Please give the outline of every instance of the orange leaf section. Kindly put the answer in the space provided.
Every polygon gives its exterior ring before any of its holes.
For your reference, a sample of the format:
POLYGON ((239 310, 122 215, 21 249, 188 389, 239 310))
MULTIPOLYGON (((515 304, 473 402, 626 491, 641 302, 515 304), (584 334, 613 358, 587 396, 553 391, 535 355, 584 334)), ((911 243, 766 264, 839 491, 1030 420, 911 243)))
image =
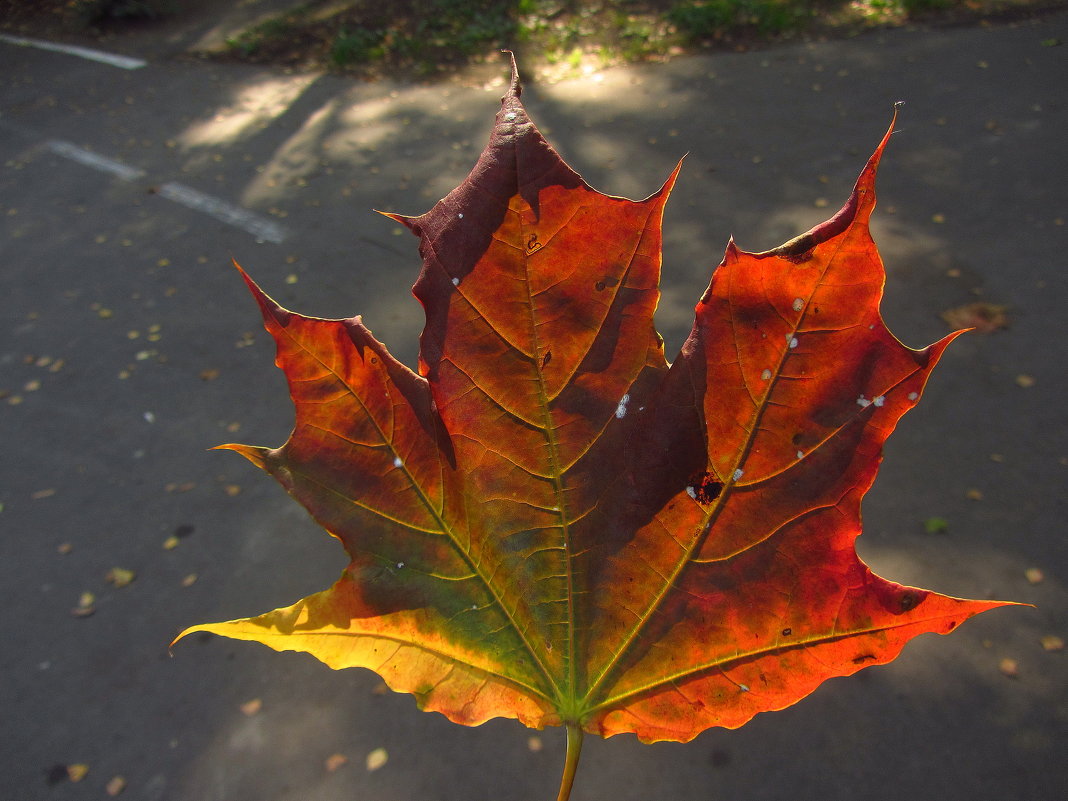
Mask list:
POLYGON ((286 374, 297 414, 293 435, 280 449, 227 445, 274 476, 346 549, 352 561, 333 588, 259 617, 189 628, 311 653, 332 667, 370 667, 394 689, 415 694, 422 705, 470 726, 501 715, 534 727, 567 724, 606 736, 631 731, 643 740, 689 740, 710 726, 739 727, 758 713, 794 704, 827 679, 893 660, 908 640, 924 632, 948 633, 967 618, 1002 602, 965 601, 895 584, 873 575, 855 554, 861 499, 875 478, 883 442, 914 403, 951 337, 917 352, 896 341, 878 315, 884 272, 868 230, 876 172, 889 132, 863 171, 851 198, 834 218, 775 251, 750 255, 731 245, 697 309, 692 334, 670 368, 653 325, 659 282, 662 212, 676 175, 644 202, 609 197, 593 190, 552 150, 528 118, 514 78, 486 149, 466 180, 424 216, 396 218, 418 235, 424 266, 414 289, 426 312, 418 376, 396 361, 356 318, 330 322, 282 310, 248 279, 286 374))

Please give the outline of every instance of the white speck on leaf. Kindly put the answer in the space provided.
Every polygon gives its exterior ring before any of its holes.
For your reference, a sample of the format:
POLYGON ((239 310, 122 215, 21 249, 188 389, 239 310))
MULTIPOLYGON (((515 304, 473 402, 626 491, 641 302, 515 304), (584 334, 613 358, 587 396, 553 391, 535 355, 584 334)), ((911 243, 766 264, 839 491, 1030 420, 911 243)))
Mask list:
POLYGON ((402 562, 397 562, 396 565, 397 569, 403 569, 406 563, 402 562))
POLYGON ((788 336, 787 339, 789 348, 793 349, 797 347, 798 343, 798 339, 792 336, 788 336))
POLYGON ((793 302, 792 307, 794 311, 801 311, 804 306, 804 302, 802 298, 798 297, 793 302))
POLYGON ((805 455, 803 451, 799 450, 796 453, 796 458, 800 460, 801 459, 803 459, 805 455))
POLYGON ((517 116, 515 112, 509 112, 505 115, 505 119, 510 121, 516 119, 516 115, 517 116))
POLYGON ((696 492, 694 486, 686 486, 686 492, 691 498, 696 499, 696 492))
POLYGON ((464 218, 464 214, 462 212, 457 214, 458 219, 462 219, 464 218))
POLYGON ((458 286, 461 280, 457 277, 453 277, 451 280, 454 286, 458 286))
POLYGON ((393 467, 399 468, 403 466, 403 460, 398 456, 393 459, 393 467))
POLYGON ((739 468, 734 471, 733 476, 733 481, 738 481, 742 476, 744 472, 742 469, 739 468))
POLYGON ((765 381, 770 380, 771 376, 771 370, 766 368, 761 372, 761 379, 765 381))
POLYGON ((873 403, 862 395, 857 398, 856 403, 863 408, 867 407, 873 403))
POLYGON ((914 401, 918 399, 919 395, 917 392, 910 392, 907 397, 910 401, 914 401))
POLYGON ((624 394, 619 403, 615 412, 616 419, 621 419, 625 417, 630 399, 629 394, 624 394))
POLYGON ((872 402, 876 407, 882 407, 885 402, 885 396, 880 395, 874 398, 872 402))

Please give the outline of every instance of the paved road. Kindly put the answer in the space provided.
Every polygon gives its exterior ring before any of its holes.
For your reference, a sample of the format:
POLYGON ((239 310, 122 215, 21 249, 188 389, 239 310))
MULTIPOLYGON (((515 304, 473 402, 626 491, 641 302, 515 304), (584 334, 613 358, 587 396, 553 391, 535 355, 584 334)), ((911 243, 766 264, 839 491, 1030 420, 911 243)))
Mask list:
MULTIPOLYGON (((204 450, 226 440, 280 444, 291 421, 283 383, 255 310, 227 261, 234 256, 284 305, 324 317, 357 313, 404 361, 413 362, 422 315, 408 291, 418 267, 414 240, 371 208, 421 213, 461 179, 483 145, 502 87, 413 87, 158 58, 135 70, 0 42, 0 281, 7 311, 0 325, 0 423, 5 456, 0 471, 0 601, 8 611, 0 655, 0 796, 15 799, 100 798, 116 774, 127 779, 126 798, 178 800, 552 798, 562 762, 562 732, 532 733, 503 720, 470 731, 417 711, 410 697, 379 693, 377 678, 366 672, 331 672, 309 658, 209 637, 182 644, 171 659, 165 644, 184 625, 260 612, 328 586, 344 564, 343 555, 273 483, 234 455, 204 450), (113 566, 135 570, 137 580, 121 589, 104 581, 113 566), (87 763, 82 782, 65 781, 60 765, 87 763), (95 594, 93 616, 72 615, 83 592, 95 594), (365 758, 385 747, 389 763, 368 772, 365 758), (350 761, 331 773, 323 763, 335 753, 350 761)), ((918 347, 946 333, 939 312, 980 298, 1009 307, 1009 330, 963 338, 947 354, 919 409, 904 420, 866 507, 862 553, 881 575, 955 594, 1016 599, 1038 606, 988 613, 948 638, 922 637, 895 664, 831 683, 788 711, 760 717, 739 732, 709 731, 689 745, 642 746, 628 738, 588 742, 574 799, 901 799, 1057 801, 1068 788, 1066 654, 1042 649, 1042 636, 1068 637, 1068 551, 1065 544, 1066 273, 1068 58, 1068 15, 1007 26, 890 33, 614 70, 579 81, 527 88, 533 118, 592 184, 616 194, 642 196, 656 189, 680 155, 690 153, 667 215, 664 296, 659 323, 671 349, 682 343, 693 307, 730 234, 751 251, 770 248, 822 218, 843 200, 900 98, 908 102, 883 168, 875 231, 889 269, 884 316, 903 340, 918 347), (923 521, 938 515, 950 523, 944 534, 925 534, 923 521), (1018 677, 1002 676, 1003 659, 1016 660, 1018 677)))

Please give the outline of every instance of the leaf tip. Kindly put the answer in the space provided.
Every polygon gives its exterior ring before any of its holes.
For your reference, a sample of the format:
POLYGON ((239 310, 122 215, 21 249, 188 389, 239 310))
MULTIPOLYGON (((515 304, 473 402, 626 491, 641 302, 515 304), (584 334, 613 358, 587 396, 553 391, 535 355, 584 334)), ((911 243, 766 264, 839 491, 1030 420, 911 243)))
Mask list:
POLYGON ((215 446, 210 450, 230 450, 239 454, 258 467, 269 472, 269 450, 263 447, 251 446, 241 444, 229 443, 215 446))
POLYGON ((500 51, 508 57, 510 61, 511 73, 511 78, 507 94, 502 99, 502 103, 508 96, 519 98, 522 91, 517 64, 514 52, 507 49, 500 51))
POLYGON ((233 264, 239 273, 259 307, 266 323, 273 321, 283 328, 287 326, 292 313, 285 309, 270 297, 249 275, 234 259, 233 264))
POLYGON ((375 209, 376 213, 380 214, 404 226, 417 235, 419 233, 416 227, 415 218, 410 216, 383 211, 375 209))
POLYGON ((168 645, 168 654, 172 659, 174 656, 173 649, 176 644, 187 636, 203 629, 203 626, 197 625, 188 627, 180 632, 168 645))

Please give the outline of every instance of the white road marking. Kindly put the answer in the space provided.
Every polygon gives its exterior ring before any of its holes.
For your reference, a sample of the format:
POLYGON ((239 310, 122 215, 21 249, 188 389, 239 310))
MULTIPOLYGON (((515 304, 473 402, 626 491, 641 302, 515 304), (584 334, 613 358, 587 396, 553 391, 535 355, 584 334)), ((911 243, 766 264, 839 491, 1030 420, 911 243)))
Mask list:
POLYGON ((61 140, 51 140, 46 143, 47 149, 54 153, 95 169, 113 174, 127 181, 132 181, 145 175, 143 170, 137 169, 79 147, 69 142, 61 140))
POLYGON ((191 209, 205 213, 225 223, 246 230, 259 240, 279 244, 285 239, 286 233, 281 226, 248 210, 207 194, 203 193, 179 183, 170 182, 159 187, 158 194, 191 209))
POLYGON ((71 55, 128 70, 138 69, 146 66, 147 62, 141 59, 113 54, 93 49, 77 46, 60 44, 51 42, 4 34, 0 34, 0 41, 15 45, 34 48, 71 55))
MULTIPOLYGON (((216 197, 206 194, 178 182, 168 182, 158 188, 158 195, 195 211, 207 214, 224 223, 247 231, 259 240, 279 244, 286 238, 287 233, 282 226, 251 211, 216 197)), ((45 146, 49 151, 91 168, 114 175, 126 181, 134 181, 145 176, 146 172, 85 149, 63 140, 49 140, 45 146)))

